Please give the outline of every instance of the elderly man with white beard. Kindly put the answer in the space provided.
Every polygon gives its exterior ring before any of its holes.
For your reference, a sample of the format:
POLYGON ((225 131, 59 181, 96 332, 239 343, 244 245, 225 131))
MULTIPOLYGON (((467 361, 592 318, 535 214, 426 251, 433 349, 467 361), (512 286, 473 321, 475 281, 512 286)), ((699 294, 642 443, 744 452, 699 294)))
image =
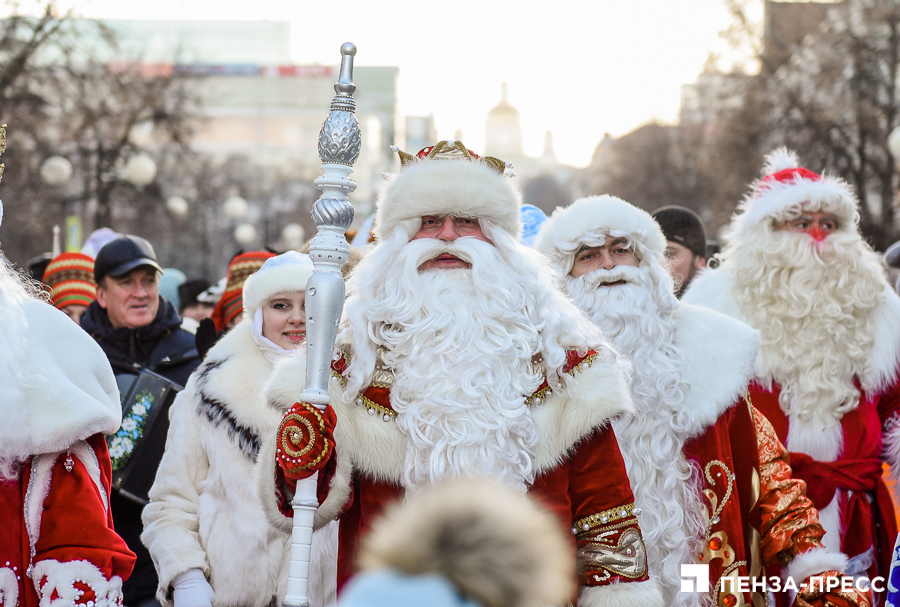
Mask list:
MULTIPOLYGON (((812 575, 840 575, 847 558, 822 549, 823 530, 801 480, 792 479, 787 455, 770 424, 745 397, 759 343, 758 332, 735 320, 705 308, 678 303, 665 257, 666 239, 651 215, 611 195, 579 199, 568 207, 557 209, 541 231, 536 246, 554 260, 564 278, 564 290, 634 364, 631 388, 636 413, 613 422, 641 512, 639 519, 645 535, 651 577, 659 580, 667 605, 756 605, 766 594, 741 590, 735 577, 786 574, 798 587, 812 575), (712 589, 708 593, 682 592, 682 564, 708 564, 712 589)), ((809 588, 801 592, 799 605, 868 605, 864 593, 829 594, 809 588)))
POLYGON ((387 185, 379 200, 375 224, 376 241, 348 279, 348 294, 331 384, 331 406, 321 413, 297 399, 304 385, 305 356, 301 353, 279 365, 267 389, 271 405, 287 412, 277 434, 261 450, 261 492, 273 524, 290 527, 289 495, 297 480, 321 469, 316 528, 339 517, 338 584, 352 576, 357 546, 377 515, 407 493, 446 478, 486 477, 526 492, 546 506, 569 532, 579 563, 579 595, 556 598, 584 605, 651 607, 664 604, 655 581, 648 579, 645 550, 633 495, 609 420, 632 410, 621 367, 627 367, 606 344, 599 330, 554 288, 552 273, 539 254, 520 244, 520 197, 504 176, 504 162, 477 156, 460 143, 443 141, 414 155, 400 153, 402 169, 387 185), (316 429, 314 442, 308 442, 308 426, 316 429))
POLYGON ((760 331, 762 340, 750 393, 756 407, 765 414, 788 449, 795 475, 805 480, 826 531, 824 544, 851 557, 847 573, 859 576, 887 576, 897 529, 891 498, 882 478, 882 460, 891 465, 895 476, 900 469, 900 402, 897 387, 900 352, 900 300, 887 283, 881 261, 859 234, 858 201, 846 181, 801 168, 794 153, 781 149, 769 156, 763 178, 752 185, 730 227, 721 267, 701 274, 685 295, 684 301, 705 305, 741 320, 760 331))

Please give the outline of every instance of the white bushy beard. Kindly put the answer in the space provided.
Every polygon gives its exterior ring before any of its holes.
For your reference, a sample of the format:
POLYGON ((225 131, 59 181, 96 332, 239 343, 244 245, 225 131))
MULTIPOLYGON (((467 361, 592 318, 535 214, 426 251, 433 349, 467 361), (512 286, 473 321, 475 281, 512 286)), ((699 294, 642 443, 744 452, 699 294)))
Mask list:
POLYGON ((429 484, 446 477, 488 476, 523 490, 534 481, 533 452, 539 437, 525 399, 537 389, 545 377, 533 367, 533 357, 540 353, 550 374, 559 374, 565 362, 565 347, 594 348, 605 363, 617 362, 596 328, 553 287, 552 273, 536 254, 520 247, 510 236, 483 221, 483 228, 494 244, 466 237, 448 244, 432 239, 410 240, 402 228, 372 249, 357 267, 348 283, 347 321, 338 341, 353 345, 344 397, 349 402, 371 382, 376 348, 385 347, 384 362, 395 373, 390 402, 397 413, 396 422, 408 439, 402 483, 409 489, 429 484), (417 271, 421 263, 447 252, 472 263, 472 269, 417 271))
POLYGON ((599 269, 577 278, 567 276, 567 291, 573 299, 603 330, 618 350, 631 359, 634 369, 631 389, 637 414, 614 421, 614 427, 635 496, 636 504, 641 508, 640 523, 647 551, 651 575, 662 580, 662 589, 667 605, 712 605, 709 594, 680 592, 681 563, 694 563, 701 550, 707 521, 706 508, 701 501, 698 470, 684 457, 683 446, 694 426, 694 415, 683 403, 689 387, 682 379, 681 356, 675 346, 676 325, 672 313, 677 304, 662 267, 652 262, 652 269, 644 261, 640 267, 618 266, 610 270, 599 269), (611 286, 602 285, 625 279, 626 284, 611 286))
POLYGON ((835 427, 846 413, 858 407, 861 398, 853 380, 870 372, 875 330, 874 309, 885 300, 886 282, 879 259, 856 233, 835 232, 819 244, 806 234, 768 230, 754 238, 742 236, 729 251, 729 258, 734 267, 735 282, 732 291, 749 323, 761 332, 761 345, 757 365, 757 376, 765 385, 774 380, 781 386, 780 405, 785 414, 806 422, 835 427))

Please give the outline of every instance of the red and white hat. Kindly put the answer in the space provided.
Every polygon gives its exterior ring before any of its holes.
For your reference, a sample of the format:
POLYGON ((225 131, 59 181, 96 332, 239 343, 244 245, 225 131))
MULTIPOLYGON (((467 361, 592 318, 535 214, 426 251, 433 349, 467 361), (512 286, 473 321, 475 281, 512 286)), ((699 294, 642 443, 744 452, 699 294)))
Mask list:
POLYGON ((399 151, 402 168, 387 184, 378 201, 373 231, 379 241, 389 237, 396 227, 404 221, 430 215, 448 215, 488 219, 509 233, 518 241, 522 230, 520 215, 521 200, 519 194, 504 175, 507 163, 495 158, 477 156, 458 141, 442 141, 437 144, 423 149, 415 156, 399 151))
POLYGON ((804 211, 823 211, 834 214, 838 221, 838 230, 855 232, 859 219, 857 199, 850 186, 843 179, 823 174, 821 175, 800 166, 796 154, 786 148, 779 148, 766 157, 765 175, 751 186, 752 190, 740 204, 735 220, 735 226, 738 231, 769 226, 773 223, 781 223, 795 219, 804 211))

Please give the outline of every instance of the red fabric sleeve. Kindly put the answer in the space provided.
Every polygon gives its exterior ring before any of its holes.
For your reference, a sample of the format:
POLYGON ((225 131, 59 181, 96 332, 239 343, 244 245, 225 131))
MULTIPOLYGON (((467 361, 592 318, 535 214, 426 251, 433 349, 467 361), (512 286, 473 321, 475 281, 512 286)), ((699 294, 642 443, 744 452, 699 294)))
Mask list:
POLYGON ((108 498, 110 491, 111 467, 105 439, 98 433, 87 441, 97 457, 104 494, 91 477, 84 462, 73 456, 67 465, 67 454, 61 454, 53 464, 49 491, 43 505, 39 537, 35 547, 35 579, 39 582, 40 592, 49 593, 49 598, 69 599, 69 604, 101 603, 105 601, 121 602, 121 581, 128 579, 134 566, 135 556, 114 529, 111 514, 108 510, 108 498))
POLYGON ((582 584, 593 586, 607 585, 616 582, 642 581, 648 579, 647 555, 635 511, 634 497, 615 435, 611 426, 597 430, 576 447, 569 463, 569 490, 572 507, 572 532, 576 536, 580 580, 582 584))

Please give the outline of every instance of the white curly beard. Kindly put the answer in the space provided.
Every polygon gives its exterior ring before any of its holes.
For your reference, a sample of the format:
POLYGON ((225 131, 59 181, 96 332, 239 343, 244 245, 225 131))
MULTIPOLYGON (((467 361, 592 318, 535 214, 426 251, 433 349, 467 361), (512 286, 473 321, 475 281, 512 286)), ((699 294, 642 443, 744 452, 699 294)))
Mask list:
MULTIPOLYGON (((885 299, 885 281, 879 260, 857 234, 836 232, 819 244, 807 235, 784 231, 771 231, 754 239, 745 237, 732 248, 735 282, 732 291, 749 323, 761 332, 761 345, 756 374, 765 384, 774 379, 781 385, 780 404, 782 410, 793 418, 826 426, 835 426, 845 414, 858 406, 860 394, 853 381, 870 371, 874 332, 873 312, 885 299)), ((792 449, 802 449, 801 445, 791 445, 792 449)))
POLYGON ((410 490, 449 477, 487 476, 524 491, 534 480, 533 452, 539 437, 526 400, 545 378, 533 365, 536 354, 564 361, 565 351, 558 340, 584 327, 579 336, 604 344, 598 333, 552 286, 550 274, 528 275, 529 260, 523 259, 518 269, 506 261, 501 250, 487 242, 465 237, 449 244, 428 238, 406 242, 400 238, 380 244, 382 249, 370 252, 369 267, 357 268, 347 306, 348 324, 342 337, 354 345, 346 398, 370 382, 374 348, 381 347, 384 364, 394 372, 390 403, 397 413, 395 422, 408 439, 402 483, 410 490), (470 262, 472 269, 417 271, 421 263, 446 251, 470 262))
POLYGON ((711 605, 710 595, 680 592, 681 564, 697 562, 707 519, 699 491, 698 470, 683 456, 684 443, 694 425, 694 415, 683 403, 689 386, 682 381, 681 356, 675 345, 676 326, 671 311, 678 304, 662 274, 665 270, 654 262, 652 270, 643 263, 640 267, 617 266, 611 270, 596 270, 578 278, 567 277, 567 290, 577 305, 587 312, 613 342, 614 346, 632 361, 634 372, 631 388, 637 414, 614 421, 614 426, 635 496, 635 502, 642 510, 640 521, 648 556, 651 575, 659 580, 667 605, 690 606, 711 605), (627 281, 622 285, 602 286, 620 280, 627 281))

